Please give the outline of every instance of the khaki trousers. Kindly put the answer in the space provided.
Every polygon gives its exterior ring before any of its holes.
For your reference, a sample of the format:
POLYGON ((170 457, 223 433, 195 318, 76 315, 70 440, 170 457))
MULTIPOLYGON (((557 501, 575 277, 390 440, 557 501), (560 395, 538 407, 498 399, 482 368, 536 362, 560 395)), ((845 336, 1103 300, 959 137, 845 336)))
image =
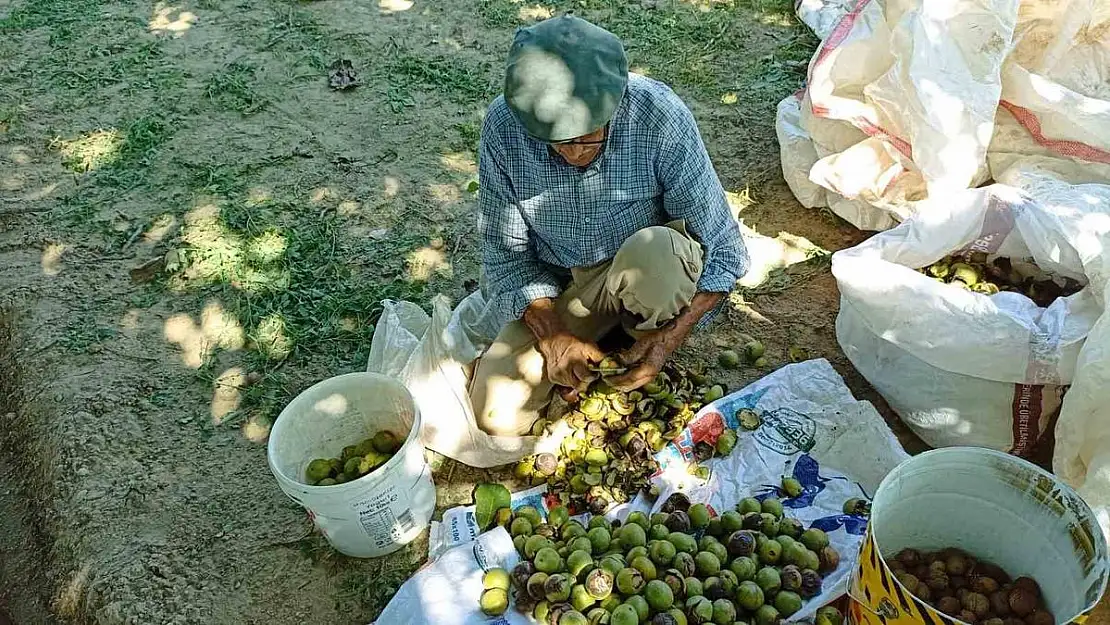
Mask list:
MULTIPOLYGON (((568 330, 583 340, 596 341, 620 323, 633 337, 664 325, 691 302, 702 270, 703 251, 701 245, 687 234, 682 220, 662 226, 648 227, 635 233, 624 242, 612 260, 590 267, 572 269, 572 282, 556 301, 556 310, 568 330)), ((536 339, 529 327, 520 319, 507 324, 478 362, 471 385, 470 394, 478 425, 489 434, 515 436, 527 434, 551 401, 555 387, 545 377, 544 359, 536 347, 536 339)))

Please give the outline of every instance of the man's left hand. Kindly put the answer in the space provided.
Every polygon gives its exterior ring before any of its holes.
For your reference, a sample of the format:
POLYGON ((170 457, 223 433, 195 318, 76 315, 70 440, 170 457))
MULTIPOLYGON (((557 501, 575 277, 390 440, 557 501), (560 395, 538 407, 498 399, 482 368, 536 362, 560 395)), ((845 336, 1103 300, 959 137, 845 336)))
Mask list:
POLYGON ((643 335, 631 348, 620 354, 621 361, 634 367, 622 376, 607 379, 608 383, 615 388, 626 392, 637 389, 653 380, 676 349, 684 342, 699 320, 719 303, 725 294, 714 292, 700 292, 695 294, 690 304, 674 319, 662 327, 643 335))
POLYGON ((627 392, 637 389, 653 380, 673 353, 683 342, 687 333, 672 325, 668 325, 644 335, 630 348, 619 355, 621 361, 634 366, 623 375, 607 379, 608 383, 615 388, 627 392))

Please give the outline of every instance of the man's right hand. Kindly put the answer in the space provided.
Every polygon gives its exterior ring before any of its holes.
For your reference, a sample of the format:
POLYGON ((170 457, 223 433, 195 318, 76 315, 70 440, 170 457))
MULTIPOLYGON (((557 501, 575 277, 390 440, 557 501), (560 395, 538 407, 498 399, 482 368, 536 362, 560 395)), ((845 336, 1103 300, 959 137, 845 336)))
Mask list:
POLYGON ((566 329, 556 310, 554 300, 550 298, 542 298, 533 301, 526 309, 522 318, 536 337, 538 350, 544 358, 546 378, 554 384, 569 389, 570 393, 564 393, 564 397, 574 396, 576 391, 585 390, 586 386, 598 376, 589 369, 590 363, 599 363, 605 356, 594 343, 581 339, 566 329))
POLYGON ((537 346, 545 361, 545 368, 548 380, 554 384, 578 391, 584 390, 589 383, 597 378, 597 374, 589 369, 590 365, 601 361, 605 356, 596 345, 591 342, 585 341, 568 332, 561 332, 539 340, 537 346))

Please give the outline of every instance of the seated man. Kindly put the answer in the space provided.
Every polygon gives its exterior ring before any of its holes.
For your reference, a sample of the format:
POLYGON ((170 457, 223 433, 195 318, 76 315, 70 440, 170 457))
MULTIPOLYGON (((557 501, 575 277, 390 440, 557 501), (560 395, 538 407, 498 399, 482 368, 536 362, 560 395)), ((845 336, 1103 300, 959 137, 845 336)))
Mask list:
POLYGON ((595 342, 619 324, 637 341, 619 356, 629 371, 607 380, 616 388, 632 390, 652 380, 672 353, 720 302, 746 270, 749 258, 690 110, 665 84, 629 72, 624 48, 616 35, 568 14, 517 31, 509 55, 504 93, 491 104, 481 129, 479 218, 486 292, 506 324, 476 368, 470 395, 480 428, 494 435, 526 435, 549 403, 556 385, 569 397, 596 379, 595 366, 604 356, 595 342))

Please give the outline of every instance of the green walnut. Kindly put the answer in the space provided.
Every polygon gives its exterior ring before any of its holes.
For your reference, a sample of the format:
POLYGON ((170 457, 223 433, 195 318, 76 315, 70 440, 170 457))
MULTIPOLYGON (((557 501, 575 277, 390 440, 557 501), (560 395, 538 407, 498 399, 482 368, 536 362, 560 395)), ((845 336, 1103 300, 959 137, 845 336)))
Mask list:
POLYGON ((724 388, 720 385, 713 385, 702 395, 702 402, 707 404, 722 398, 724 395, 724 388))
POLYGON ((756 610, 753 619, 755 625, 778 625, 782 619, 780 614, 774 606, 765 604, 756 610))
POLYGON ((710 521, 710 513, 708 507, 702 503, 698 503, 691 506, 687 512, 689 520, 690 527, 694 529, 701 529, 707 527, 710 521))
POLYGON ((825 532, 816 528, 812 528, 803 532, 799 540, 806 548, 818 554, 825 547, 829 545, 829 540, 825 532))
POLYGON ((773 594, 777 592, 781 589, 781 578, 778 570, 769 566, 761 569, 757 572, 754 580, 757 585, 762 589, 765 594, 773 594))
POLYGON ((555 545, 550 539, 542 535, 537 534, 527 538, 525 542, 525 557, 534 560, 539 551, 544 548, 550 548, 555 545))
POLYGON ((648 556, 638 556, 630 561, 629 566, 634 569, 639 571, 643 577, 645 581, 651 581, 657 579, 657 569, 653 561, 648 556))
POLYGON ((649 556, 649 551, 647 547, 643 546, 638 546, 630 549, 626 552, 625 557, 626 561, 630 562, 636 558, 649 556))
POLYGON ((687 598, 704 595, 704 585, 702 581, 695 577, 686 577, 683 581, 683 593, 687 598))
POLYGON ((646 600, 643 596, 637 594, 629 597, 625 600, 625 604, 632 606, 635 610, 640 621, 641 622, 645 622, 650 614, 650 607, 646 600))
POLYGON ((628 515, 626 522, 626 526, 630 524, 639 525, 645 532, 650 526, 649 520, 646 514, 640 511, 634 511, 628 515))
POLYGON ((736 597, 736 602, 744 609, 750 612, 754 611, 764 604, 765 598, 764 592, 755 582, 749 581, 745 581, 740 584, 737 590, 736 597))
POLYGON ((758 499, 749 497, 743 499, 737 504, 736 509, 741 516, 751 513, 757 513, 762 512, 761 502, 758 499))
POLYGON ((572 584, 569 577, 560 573, 549 575, 544 585, 545 599, 553 604, 568 600, 572 589, 572 584))
POLYGON ((616 607, 611 614, 610 625, 638 625, 639 621, 639 616, 634 606, 625 603, 616 607))
POLYGON ((584 612, 596 602, 596 599, 591 595, 583 584, 577 584, 572 587, 570 598, 571 605, 577 611, 584 612))
POLYGON ((736 433, 729 429, 725 429, 719 436, 715 445, 715 451, 717 455, 723 457, 729 455, 734 449, 738 439, 737 438, 736 433))
POLYGON ((611 625, 611 613, 603 607, 598 606, 591 609, 585 614, 588 624, 589 625, 611 625))
POLYGON ((697 543, 695 538, 687 534, 680 532, 671 532, 667 538, 668 542, 672 543, 678 552, 693 554, 697 553, 697 543))
POLYGON ((593 554, 593 542, 586 536, 580 536, 575 538, 568 540, 566 544, 568 551, 583 551, 589 554, 593 554))
POLYGON ((769 513, 761 513, 760 517, 761 519, 759 530, 765 535, 769 537, 776 534, 779 524, 779 519, 776 515, 769 513))
POLYGON ((625 595, 637 595, 647 583, 640 571, 634 568, 626 567, 619 572, 615 579, 616 588, 621 593, 625 595))
MULTIPOLYGON (((559 528, 569 520, 569 513, 566 507, 562 506, 556 506, 549 511, 548 516, 548 523, 554 527, 559 528)), ((540 458, 537 455, 537 460, 540 458)), ((546 454, 540 454, 541 456, 546 454)))
POLYGON ((795 592, 785 590, 780 592, 775 596, 774 605, 777 611, 784 617, 788 617, 799 611, 802 607, 802 598, 795 592))
POLYGON ((666 540, 670 532, 670 531, 665 524, 653 524, 648 533, 649 540, 666 540))
POLYGON ((661 566, 669 566, 673 561, 677 553, 676 547, 668 541, 664 540, 658 540, 653 543, 649 549, 649 555, 652 561, 661 566))
POLYGON ((486 571, 483 577, 483 589, 499 588, 508 592, 511 583, 509 573, 505 569, 497 567, 486 571))
POLYGON ((717 556, 718 559, 722 564, 728 561, 728 552, 726 547, 719 542, 714 542, 707 545, 705 551, 712 553, 717 556))
POLYGON ((559 618, 558 625, 589 625, 587 618, 582 614, 575 610, 571 610, 563 613, 559 618))
POLYGON ((538 601, 542 601, 546 599, 546 592, 545 585, 549 575, 542 572, 537 572, 530 576, 526 584, 525 590, 531 598, 538 601))
POLYGON ((311 461, 305 471, 306 481, 310 484, 315 484, 321 480, 328 478, 331 474, 333 469, 331 460, 320 458, 311 461))
POLYGON ((729 570, 733 573, 740 582, 753 580, 759 568, 754 558, 741 556, 733 559, 729 566, 729 570))
POLYGON ((330 478, 325 478, 316 483, 316 486, 330 486, 335 485, 338 483, 336 479, 328 477, 330 478))
POLYGON ((500 616, 505 612, 508 606, 509 600, 508 594, 506 590, 499 588, 491 588, 484 591, 480 597, 480 608, 485 615, 492 616, 500 616))
POLYGON ((732 601, 726 598, 722 598, 713 601, 713 611, 712 622, 717 625, 733 625, 737 615, 735 606, 732 601))
POLYGON ((715 575, 721 570, 721 561, 716 555, 710 552, 699 552, 695 557, 695 561, 696 571, 699 576, 704 577, 715 575))
POLYGON ((609 554, 602 558, 602 559, 599 563, 599 568, 603 569, 609 572, 614 576, 627 565, 624 557, 619 554, 609 554))
POLYGON ((769 539, 760 546, 758 550, 758 557, 761 563, 767 565, 771 565, 778 564, 781 558, 782 552, 782 546, 777 540, 769 539))
POLYGON ((762 501, 761 506, 761 512, 773 515, 778 519, 782 517, 784 513, 783 507, 781 501, 776 498, 767 498, 762 501))
POLYGON ((805 569, 807 548, 800 542, 796 541, 792 541, 788 544, 784 545, 781 560, 783 563, 797 566, 805 569))
POLYGON ((733 350, 722 350, 718 356, 718 362, 721 367, 728 369, 734 369, 740 366, 741 360, 740 354, 733 350))
POLYGON ((588 552, 581 550, 574 550, 566 557, 566 567, 571 576, 577 577, 580 573, 588 567, 594 564, 593 558, 588 552))
POLYGON ((686 552, 678 552, 675 556, 672 562, 673 568, 680 572, 683 577, 691 577, 696 571, 696 564, 694 560, 694 556, 690 553, 686 552))
POLYGON ((620 541, 623 548, 628 549, 639 546, 641 547, 646 545, 647 537, 644 528, 639 525, 634 523, 630 523, 622 526, 620 533, 620 541))
POLYGON ((818 609, 815 618, 814 625, 842 625, 844 618, 838 609, 832 606, 826 606, 818 609))
POLYGON ((538 571, 550 574, 560 572, 563 568, 564 564, 562 559, 556 550, 550 547, 544 547, 535 553, 534 566, 538 571))
POLYGON ((700 625, 711 623, 713 618, 713 602, 702 596, 695 596, 687 599, 686 606, 686 612, 691 622, 700 625))
POLYGON ((781 486, 782 490, 787 496, 792 498, 800 496, 805 491, 800 481, 792 477, 784 477, 781 481, 781 486))
POLYGON ((518 517, 512 520, 510 527, 510 534, 513 536, 524 536, 531 535, 533 531, 532 523, 526 518, 517 516, 518 517))
POLYGON ((668 584, 661 580, 655 580, 648 582, 644 589, 643 595, 651 608, 657 612, 661 612, 667 610, 673 605, 674 597, 672 589, 668 584))
POLYGON ((373 436, 372 441, 372 446, 378 453, 390 455, 395 453, 400 449, 401 443, 396 436, 391 432, 382 430, 373 436))
POLYGON ((611 536, 609 530, 603 527, 594 527, 588 530, 586 538, 588 538, 592 546, 592 553, 596 554, 600 554, 609 550, 611 543, 611 536))
POLYGON ((746 359, 750 362, 754 362, 764 356, 765 349, 762 343, 757 340, 753 340, 744 345, 744 351, 746 359))

